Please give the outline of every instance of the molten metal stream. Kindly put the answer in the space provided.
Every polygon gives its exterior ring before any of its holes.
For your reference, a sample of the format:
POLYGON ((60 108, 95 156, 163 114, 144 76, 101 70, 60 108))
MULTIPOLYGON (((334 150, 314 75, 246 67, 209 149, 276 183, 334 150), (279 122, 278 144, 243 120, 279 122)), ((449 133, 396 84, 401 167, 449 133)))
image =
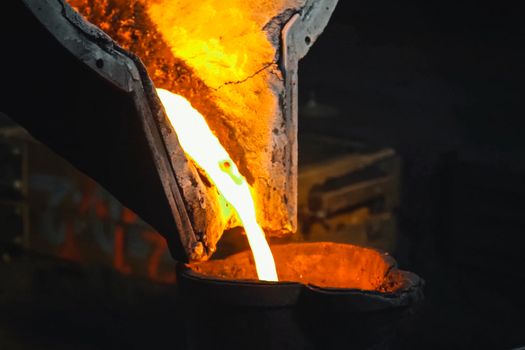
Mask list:
POLYGON ((216 136, 212 133, 203 116, 196 110, 191 105, 185 98, 163 89, 157 89, 157 93, 163 104, 168 117, 177 135, 181 146, 185 152, 199 167, 203 169, 222 195, 235 209, 244 227, 254 258, 259 280, 278 281, 274 260, 269 246, 265 238, 264 232, 256 220, 255 205, 245 178, 240 174, 237 167, 227 152, 220 143, 216 136))

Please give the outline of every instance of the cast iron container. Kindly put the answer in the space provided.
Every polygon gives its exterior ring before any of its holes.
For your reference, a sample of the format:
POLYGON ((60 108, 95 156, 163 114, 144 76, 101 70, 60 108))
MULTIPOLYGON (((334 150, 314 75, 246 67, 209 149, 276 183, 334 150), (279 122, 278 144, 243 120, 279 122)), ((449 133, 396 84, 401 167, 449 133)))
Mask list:
MULTIPOLYGON (((182 265, 178 266, 178 283, 181 300, 185 300, 183 315, 185 320, 188 349, 195 349, 388 349, 399 323, 407 318, 422 298, 423 280, 413 273, 398 270, 393 259, 384 253, 373 251, 390 264, 385 276, 395 274, 397 286, 391 291, 363 290, 359 289, 320 287, 300 282, 269 282, 250 280, 230 280, 201 273, 198 266, 182 265)), ((276 249, 292 254, 295 248, 313 243, 303 243, 271 247, 276 256, 276 249)), ((338 247, 343 245, 331 243, 321 243, 338 247)), ((370 249, 353 246, 356 250, 370 249)))

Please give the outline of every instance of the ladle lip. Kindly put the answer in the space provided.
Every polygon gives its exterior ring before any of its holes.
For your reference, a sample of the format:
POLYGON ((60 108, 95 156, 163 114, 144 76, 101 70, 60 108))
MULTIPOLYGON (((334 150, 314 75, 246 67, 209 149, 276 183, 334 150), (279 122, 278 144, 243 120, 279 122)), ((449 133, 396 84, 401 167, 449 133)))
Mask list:
MULTIPOLYGON (((412 285, 403 279, 407 276, 401 273, 394 258, 387 253, 378 249, 345 243, 327 242, 294 242, 292 243, 276 244, 271 246, 280 280, 287 283, 297 283, 328 291, 333 290, 359 290, 378 291, 383 294, 396 292, 400 288, 412 285)), ((231 255, 222 259, 190 263, 187 267, 202 277, 224 281, 240 281, 252 283, 268 283, 262 281, 258 281, 253 259, 248 249, 231 255)))
POLYGON ((197 294, 201 297, 216 304, 259 307, 283 307, 296 305, 300 296, 303 285, 297 282, 280 282, 249 280, 233 280, 217 277, 205 275, 195 271, 187 264, 179 264, 177 268, 178 280, 180 288, 192 294, 197 294))
POLYGON ((290 307, 302 304, 322 311, 353 312, 376 311, 392 308, 406 307, 418 302, 423 298, 422 289, 425 283, 420 277, 413 273, 401 270, 397 270, 403 277, 403 283, 397 290, 384 292, 375 290, 364 290, 353 288, 319 287, 312 284, 306 284, 298 282, 281 281, 277 282, 239 279, 227 279, 222 277, 206 275, 193 270, 189 264, 178 264, 177 269, 180 285, 185 291, 198 296, 217 305, 230 305, 254 307, 290 307))
POLYGON ((424 280, 415 274, 408 271, 400 270, 396 271, 403 275, 403 283, 396 290, 392 291, 363 290, 359 289, 326 287, 322 287, 311 285, 305 285, 302 294, 302 302, 307 303, 309 306, 322 311, 329 310, 339 312, 364 312, 379 311, 387 309, 408 307, 417 303, 423 300, 423 294, 424 280))

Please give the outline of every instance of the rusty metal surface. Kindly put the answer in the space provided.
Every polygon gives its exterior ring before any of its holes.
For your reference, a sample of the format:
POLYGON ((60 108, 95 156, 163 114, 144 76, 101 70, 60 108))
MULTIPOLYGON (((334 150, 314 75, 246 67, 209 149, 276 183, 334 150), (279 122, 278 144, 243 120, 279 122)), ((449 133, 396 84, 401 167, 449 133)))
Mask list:
POLYGON ((285 117, 288 145, 287 150, 287 157, 291 159, 287 170, 292 180, 287 182, 286 192, 290 194, 288 208, 291 208, 289 214, 292 219, 293 232, 297 229, 298 200, 297 197, 298 190, 297 186, 298 166, 298 142, 297 138, 298 128, 298 64, 300 59, 305 56, 311 46, 322 32, 335 8, 337 4, 338 0, 313 1, 307 1, 301 11, 293 15, 283 27, 281 32, 282 48, 281 46, 282 54, 281 64, 284 72, 285 98, 283 109, 285 117))
POLYGON ((7 258, 21 249, 27 252, 36 253, 74 262, 82 266, 105 266, 125 275, 139 276, 154 281, 170 283, 175 281, 175 263, 162 236, 91 179, 77 170, 44 146, 32 139, 20 128, 0 129, 0 157, 4 150, 9 154, 20 151, 20 159, 3 163, 12 171, 0 172, 0 183, 4 183, 13 189, 15 183, 22 191, 14 192, 0 191, 0 255, 6 254, 7 258), (9 172, 14 173, 14 177, 9 177, 9 172))

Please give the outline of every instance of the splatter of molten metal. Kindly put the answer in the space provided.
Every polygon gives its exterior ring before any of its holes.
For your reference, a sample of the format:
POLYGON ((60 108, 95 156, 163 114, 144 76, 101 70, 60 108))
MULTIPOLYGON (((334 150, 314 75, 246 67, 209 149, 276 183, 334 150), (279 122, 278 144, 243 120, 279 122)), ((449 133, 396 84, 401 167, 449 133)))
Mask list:
POLYGON ((234 208, 244 228, 254 257, 257 272, 259 280, 274 281, 278 280, 274 259, 264 233, 257 221, 254 201, 245 178, 240 173, 230 156, 210 129, 203 116, 183 97, 163 89, 157 89, 157 93, 164 107, 171 124, 176 132, 180 145, 187 155, 203 170, 222 195, 234 208))

